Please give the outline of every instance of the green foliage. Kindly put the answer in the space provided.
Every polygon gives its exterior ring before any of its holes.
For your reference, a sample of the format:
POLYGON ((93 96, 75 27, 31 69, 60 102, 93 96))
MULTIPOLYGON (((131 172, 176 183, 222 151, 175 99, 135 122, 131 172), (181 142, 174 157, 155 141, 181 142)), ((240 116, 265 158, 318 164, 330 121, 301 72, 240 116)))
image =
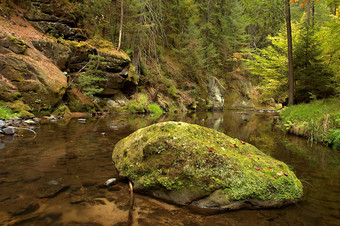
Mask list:
POLYGON ((127 106, 129 112, 134 113, 143 113, 147 112, 148 103, 148 99, 147 95, 143 94, 138 94, 136 98, 130 101, 127 106))
POLYGON ((20 114, 14 113, 13 113, 11 109, 7 107, 4 106, 0 106, 0 119, 2 119, 6 120, 11 117, 18 117, 19 115, 20 114))
POLYGON ((334 75, 332 81, 335 87, 337 94, 340 94, 340 31, 339 33, 340 27, 340 11, 338 8, 337 14, 332 16, 330 21, 326 25, 328 26, 321 27, 319 32, 316 35, 319 40, 322 44, 321 48, 323 52, 322 53, 322 59, 324 64, 334 75))
POLYGON ((339 148, 339 140, 340 118, 340 99, 328 99, 326 100, 321 100, 313 101, 308 104, 301 104, 285 108, 280 112, 280 116, 282 120, 282 124, 285 130, 298 135, 308 137, 310 142, 323 142, 328 144, 332 144, 334 148, 339 148))
POLYGON ((317 28, 311 28, 307 29, 302 22, 295 28, 299 31, 296 35, 296 44, 294 50, 294 70, 296 86, 295 97, 296 102, 300 103, 303 102, 309 102, 312 96, 315 99, 327 98, 335 94, 334 89, 335 89, 334 78, 333 74, 323 62, 322 58, 322 54, 321 43, 316 34, 319 32, 317 28))
POLYGON ((158 104, 154 103, 150 104, 149 104, 147 108, 149 112, 154 113, 155 117, 159 116, 163 114, 163 111, 158 104))
POLYGON ((288 96, 288 89, 287 85, 288 79, 287 75, 288 73, 288 66, 287 68, 288 60, 286 55, 287 49, 287 44, 285 32, 284 28, 277 36, 273 37, 269 36, 268 38, 272 44, 264 49, 258 49, 256 53, 252 54, 253 59, 248 60, 250 70, 254 75, 258 76, 258 88, 261 92, 260 101, 264 103, 269 103, 273 97, 276 102, 283 102, 288 96))
POLYGON ((103 89, 104 88, 100 88, 99 83, 103 82, 108 80, 102 76, 102 71, 100 70, 100 66, 106 64, 106 62, 102 62, 104 58, 98 55, 93 55, 89 54, 90 60, 88 64, 85 68, 84 71, 86 72, 81 73, 78 79, 79 84, 77 85, 81 87, 81 89, 82 93, 92 98, 94 94, 100 93, 103 89))
POLYGON ((111 41, 118 37, 119 22, 117 22, 120 14, 119 9, 119 5, 120 7, 119 1, 113 2, 110 0, 85 0, 77 4, 79 9, 82 13, 83 21, 82 21, 84 26, 92 37, 99 36, 103 37, 111 41), (117 36, 113 35, 117 34, 117 36))
MULTIPOLYGON (((292 25, 293 32, 293 43, 294 49, 293 54, 294 70, 296 85, 295 98, 296 102, 308 102, 312 99, 328 98, 336 94, 335 90, 339 83, 333 83, 336 79, 335 71, 329 70, 326 64, 322 50, 322 41, 319 37, 322 30, 316 27, 307 29, 302 18, 302 22, 292 25)), ((263 49, 258 49, 256 53, 252 54, 253 58, 248 60, 250 70, 252 74, 258 76, 258 88, 261 93, 261 101, 265 103, 269 103, 272 97, 277 103, 283 103, 288 96, 288 72, 287 47, 286 30, 282 29, 275 37, 268 37, 272 44, 263 49)))

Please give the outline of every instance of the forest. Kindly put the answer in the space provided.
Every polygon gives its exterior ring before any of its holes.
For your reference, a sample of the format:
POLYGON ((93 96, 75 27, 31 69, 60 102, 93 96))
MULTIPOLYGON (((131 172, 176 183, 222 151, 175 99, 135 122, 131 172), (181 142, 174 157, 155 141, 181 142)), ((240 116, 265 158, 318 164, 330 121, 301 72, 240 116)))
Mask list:
MULTIPOLYGON (((200 84, 207 77, 212 76, 220 79, 225 83, 234 76, 241 76, 249 80, 256 86, 260 94, 260 102, 268 104, 275 103, 286 103, 288 98, 288 51, 286 18, 287 4, 289 4, 292 42, 293 49, 292 54, 294 77, 294 95, 295 103, 309 102, 311 100, 331 97, 339 94, 339 14, 338 10, 339 1, 335 0, 319 1, 248 1, 164 1, 137 1, 133 0, 117 1, 102 0, 96 1, 89 0, 78 4, 84 15, 84 26, 88 28, 90 35, 95 38, 102 37, 114 44, 115 48, 123 50, 131 56, 136 76, 145 75, 144 82, 156 83, 176 76, 175 70, 167 72, 165 65, 173 61, 174 65, 181 68, 181 76, 184 81, 189 80, 200 84)), ((179 77, 176 81, 179 88, 184 87, 179 77)))

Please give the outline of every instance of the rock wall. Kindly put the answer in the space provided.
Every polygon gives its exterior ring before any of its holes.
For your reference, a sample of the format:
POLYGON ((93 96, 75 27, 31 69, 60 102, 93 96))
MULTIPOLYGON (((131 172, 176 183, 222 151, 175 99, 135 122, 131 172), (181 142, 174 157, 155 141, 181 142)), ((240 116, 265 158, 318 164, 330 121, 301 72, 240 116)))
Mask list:
POLYGON ((208 80, 208 84, 209 100, 209 104, 213 110, 222 110, 224 105, 224 95, 225 91, 224 88, 215 77, 210 77, 208 80))
POLYGON ((59 1, 37 0, 26 1, 20 0, 14 0, 6 14, 0 13, 0 101, 5 105, 11 106, 10 102, 21 100, 25 110, 40 114, 51 114, 53 110, 66 103, 72 111, 79 111, 86 112, 104 107, 113 107, 112 102, 122 104, 122 100, 127 100, 124 94, 124 88, 136 85, 128 80, 128 73, 130 65, 130 58, 124 53, 109 49, 100 49, 90 44, 86 32, 78 27, 79 23, 78 13, 71 7, 59 1), (82 87, 76 87, 77 78, 90 61, 90 54, 102 56, 105 63, 98 68, 103 71, 102 75, 108 81, 100 84, 104 91, 96 98, 100 106, 78 91, 82 87), (52 35, 58 39, 51 39, 52 35))
POLYGON ((21 98, 30 110, 35 112, 43 110, 47 110, 53 108, 61 99, 66 91, 67 85, 66 76, 52 63, 46 58, 39 56, 39 53, 31 45, 26 43, 23 39, 8 35, 8 34, 2 31, 0 34, 0 88, 1 86, 0 98, 2 101, 11 102, 21 98))

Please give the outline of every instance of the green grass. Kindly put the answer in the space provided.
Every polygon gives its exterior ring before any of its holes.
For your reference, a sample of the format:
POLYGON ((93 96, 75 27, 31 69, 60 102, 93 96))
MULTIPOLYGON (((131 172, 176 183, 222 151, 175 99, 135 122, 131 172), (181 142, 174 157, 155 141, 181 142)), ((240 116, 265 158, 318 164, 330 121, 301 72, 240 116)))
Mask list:
POLYGON ((307 104, 301 104, 285 108, 280 112, 280 116, 282 121, 283 126, 286 131, 300 136, 307 137, 310 142, 321 142, 327 145, 331 145, 336 149, 340 149, 340 99, 326 99, 324 100, 317 100, 307 104))
POLYGON ((0 106, 0 119, 2 119, 6 120, 11 117, 17 117, 18 115, 18 114, 11 112, 13 111, 9 108, 8 107, 0 106))

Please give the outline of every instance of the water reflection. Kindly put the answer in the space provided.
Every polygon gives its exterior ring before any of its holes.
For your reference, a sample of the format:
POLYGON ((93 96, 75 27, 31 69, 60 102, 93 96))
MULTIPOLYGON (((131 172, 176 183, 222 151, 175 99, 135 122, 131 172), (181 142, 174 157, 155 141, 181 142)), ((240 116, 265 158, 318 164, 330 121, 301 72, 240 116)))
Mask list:
POLYGON ((213 128, 226 134, 253 144, 266 153, 288 164, 303 181, 305 197, 302 203, 283 209, 252 211, 245 210, 214 215, 203 215, 187 208, 172 205, 137 194, 134 216, 134 223, 140 225, 255 225, 340 225, 340 153, 318 145, 309 146, 305 140, 290 136, 285 136, 276 125, 277 117, 273 114, 261 114, 249 111, 229 111, 225 112, 198 112, 185 115, 165 115, 157 119, 149 116, 123 115, 114 115, 104 118, 88 118, 86 123, 80 123, 75 118, 41 125, 34 140, 31 133, 15 139, 11 137, 1 137, 0 148, 0 225, 26 224, 31 225, 126 225, 129 203, 128 185, 121 183, 107 189, 103 184, 109 177, 116 177, 117 173, 112 165, 111 154, 115 143, 139 128, 163 121, 183 121, 213 128))

